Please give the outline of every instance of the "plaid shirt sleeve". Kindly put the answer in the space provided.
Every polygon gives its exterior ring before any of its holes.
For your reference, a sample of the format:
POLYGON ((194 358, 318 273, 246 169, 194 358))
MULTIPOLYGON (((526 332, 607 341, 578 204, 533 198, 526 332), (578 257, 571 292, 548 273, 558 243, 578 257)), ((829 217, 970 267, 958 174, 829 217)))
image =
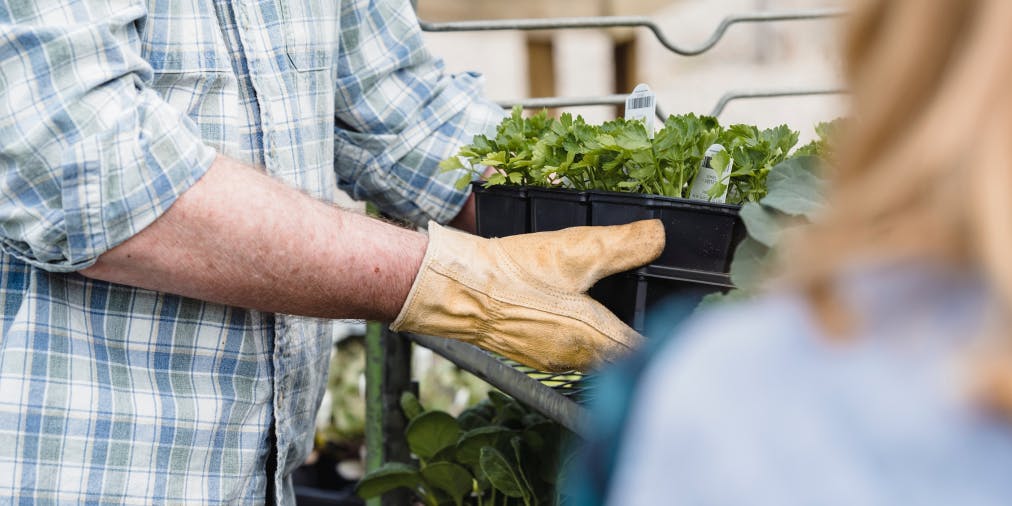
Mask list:
POLYGON ((430 220, 445 223, 457 215, 470 190, 458 190, 453 187, 460 173, 441 173, 437 163, 453 154, 460 145, 469 141, 473 134, 488 132, 500 121, 504 113, 501 108, 481 96, 482 79, 476 74, 450 75, 444 72, 443 63, 425 49, 417 19, 408 0, 377 1, 349 0, 342 3, 339 51, 335 61, 337 74, 335 164, 341 187, 355 198, 373 202, 386 212, 420 225, 430 220))
POLYGON ((82 269, 94 263, 97 257, 149 225, 207 170, 216 152, 201 142, 195 123, 169 106, 145 84, 151 77, 151 66, 140 57, 138 22, 147 14, 141 3, 114 10, 81 0, 39 2, 0 2, 0 185, 0 237, 4 251, 41 269, 60 272, 82 269))

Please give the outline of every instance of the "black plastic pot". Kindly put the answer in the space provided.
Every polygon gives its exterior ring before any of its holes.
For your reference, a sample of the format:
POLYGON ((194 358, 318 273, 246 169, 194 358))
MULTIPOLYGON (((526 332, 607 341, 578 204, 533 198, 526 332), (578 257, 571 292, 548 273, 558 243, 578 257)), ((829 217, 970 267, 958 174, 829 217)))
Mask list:
POLYGON ((530 201, 531 232, 553 231, 575 226, 585 226, 590 224, 588 197, 585 192, 565 189, 529 188, 527 191, 530 201))
POLYGON ((588 192, 591 209, 591 225, 618 225, 644 219, 656 218, 661 220, 665 228, 666 246, 660 257, 651 265, 657 267, 720 273, 728 272, 735 246, 746 236, 746 230, 738 214, 740 206, 691 201, 683 199, 648 195, 596 191, 588 192))
POLYGON ((355 495, 354 489, 356 481, 347 480, 336 472, 338 461, 326 452, 322 452, 314 464, 301 466, 293 472, 293 481, 297 506, 365 506, 365 501, 355 495))
POLYGON ((502 237, 530 232, 529 203, 527 189, 523 187, 500 185, 487 188, 483 187, 484 182, 476 181, 471 184, 475 196, 476 212, 476 227, 478 235, 484 237, 502 237))

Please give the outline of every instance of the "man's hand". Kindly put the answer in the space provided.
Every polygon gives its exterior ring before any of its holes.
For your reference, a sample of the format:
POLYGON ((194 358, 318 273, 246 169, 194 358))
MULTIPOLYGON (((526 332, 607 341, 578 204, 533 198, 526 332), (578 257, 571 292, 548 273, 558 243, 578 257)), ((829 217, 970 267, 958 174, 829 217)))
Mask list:
POLYGON ((638 344, 641 337, 585 293, 597 280, 608 275, 640 266, 659 257, 665 242, 663 227, 659 221, 651 220, 615 227, 577 227, 559 231, 521 235, 498 239, 485 239, 430 225, 428 250, 404 307, 391 328, 459 339, 496 352, 538 369, 551 371, 582 370, 625 353, 638 344))
MULTIPOLYGON (((448 223, 448 225, 455 228, 472 234, 476 232, 476 214, 475 195, 471 193, 455 218, 448 223)), ((489 176, 495 173, 495 167, 487 167, 483 174, 483 178, 487 180, 489 176)))
POLYGON ((468 197, 460 211, 455 218, 448 223, 448 225, 455 228, 472 234, 476 232, 476 214, 475 197, 472 192, 468 197))

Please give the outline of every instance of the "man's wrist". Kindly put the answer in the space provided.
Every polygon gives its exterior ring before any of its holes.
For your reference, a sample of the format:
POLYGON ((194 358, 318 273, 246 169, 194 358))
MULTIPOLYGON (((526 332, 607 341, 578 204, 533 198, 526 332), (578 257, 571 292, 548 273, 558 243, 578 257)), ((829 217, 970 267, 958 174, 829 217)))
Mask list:
MULTIPOLYGON (((476 233, 476 210, 475 197, 472 191, 468 196, 458 215, 447 224, 450 226, 469 233, 476 233)), ((483 179, 486 179, 495 172, 495 167, 487 167, 483 174, 483 179)))
POLYGON ((472 191, 467 198, 459 213, 448 223, 449 226, 472 234, 476 232, 476 220, 475 197, 472 191))

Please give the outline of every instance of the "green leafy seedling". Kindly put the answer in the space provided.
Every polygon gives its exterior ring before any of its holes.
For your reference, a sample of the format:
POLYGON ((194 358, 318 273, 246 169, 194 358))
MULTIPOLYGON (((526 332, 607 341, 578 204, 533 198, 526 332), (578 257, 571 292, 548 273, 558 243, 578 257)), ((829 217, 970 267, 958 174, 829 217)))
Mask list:
POLYGON ((745 290, 754 289, 759 283, 762 278, 763 268, 766 264, 766 259, 770 253, 770 249, 757 240, 747 236, 737 247, 734 254, 734 259, 731 266, 730 275, 732 281, 737 288, 745 290))
POLYGON ((468 470, 456 464, 448 462, 438 462, 427 466, 421 470, 421 476, 428 484, 445 492, 453 501, 456 506, 462 506, 465 497, 473 490, 473 477, 468 470))
POLYGON ((404 392, 400 399, 400 405, 405 416, 409 421, 420 415, 424 410, 417 397, 411 392, 404 392))
POLYGON ((748 202, 743 205, 739 213, 746 228, 750 236, 763 245, 769 247, 774 247, 779 240, 783 229, 783 215, 775 210, 758 203, 748 202))
POLYGON ((457 450, 455 445, 450 445, 436 452, 432 457, 426 461, 430 463, 443 462, 457 462, 457 450))
POLYGON ((462 430, 467 431, 476 428, 488 425, 492 420, 483 416, 480 412, 469 410, 465 410, 457 419, 462 430))
POLYGON ((821 163, 820 159, 810 156, 803 156, 789 159, 771 169, 768 179, 768 194, 760 201, 763 205, 793 216, 803 216, 811 220, 822 208, 825 201, 825 181, 820 177, 819 170, 821 163))
POLYGON ((495 448, 485 447, 481 449, 480 466, 482 472, 494 488, 508 497, 523 498, 525 503, 529 503, 529 492, 506 457, 495 448))
POLYGON ((480 457, 482 448, 496 446, 515 432, 504 427, 494 425, 476 428, 465 433, 460 437, 456 444, 456 457, 458 461, 475 469, 479 469, 480 463, 480 457))
POLYGON ((421 459, 429 459, 445 448, 456 443, 461 433, 460 427, 455 419, 447 413, 440 411, 425 411, 410 421, 406 429, 406 438, 411 451, 421 459))
POLYGON ((356 487, 356 492, 360 497, 367 499, 380 496, 385 493, 398 488, 407 488, 417 492, 418 487, 421 483, 421 477, 415 468, 407 464, 393 462, 387 463, 365 475, 356 487))

